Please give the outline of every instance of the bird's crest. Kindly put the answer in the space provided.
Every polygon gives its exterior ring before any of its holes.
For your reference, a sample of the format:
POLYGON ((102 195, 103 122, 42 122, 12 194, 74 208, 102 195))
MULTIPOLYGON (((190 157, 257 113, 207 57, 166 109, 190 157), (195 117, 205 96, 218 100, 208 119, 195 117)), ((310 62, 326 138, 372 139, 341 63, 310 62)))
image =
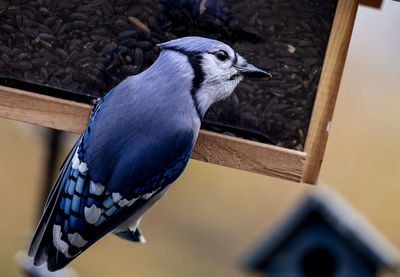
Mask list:
POLYGON ((216 48, 216 47, 221 45, 225 45, 225 44, 219 41, 201 37, 191 36, 189 37, 185 37, 158 44, 158 46, 162 49, 169 49, 180 50, 190 52, 204 52, 211 49, 216 48))

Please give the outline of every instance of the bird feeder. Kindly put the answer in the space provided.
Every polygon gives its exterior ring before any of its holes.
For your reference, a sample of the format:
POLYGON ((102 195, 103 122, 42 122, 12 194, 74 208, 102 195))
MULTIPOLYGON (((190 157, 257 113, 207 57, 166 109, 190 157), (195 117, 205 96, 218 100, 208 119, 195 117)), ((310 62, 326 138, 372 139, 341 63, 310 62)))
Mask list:
POLYGON ((206 115, 191 158, 199 160, 299 182, 316 183, 329 131, 332 116, 358 4, 356 0, 273 1, 195 0, 177 1, 173 0, 121 1, 102 0, 88 2, 60 0, 45 2, 28 1, 24 4, 2 3, 0 9, 0 116, 75 133, 82 133, 89 119, 92 100, 102 96, 127 76, 137 74, 149 67, 159 55, 158 43, 179 37, 195 35, 218 39, 230 45, 253 64, 271 72, 274 77, 268 81, 244 80, 230 98, 213 106, 206 115))

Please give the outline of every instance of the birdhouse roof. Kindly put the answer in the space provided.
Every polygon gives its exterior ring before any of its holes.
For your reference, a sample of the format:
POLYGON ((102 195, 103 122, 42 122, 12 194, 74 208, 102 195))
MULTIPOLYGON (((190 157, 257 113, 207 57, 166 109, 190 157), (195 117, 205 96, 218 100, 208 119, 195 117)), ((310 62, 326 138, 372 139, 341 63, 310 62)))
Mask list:
POLYGON ((400 256, 399 252, 366 218, 366 217, 354 209, 350 204, 331 188, 325 187, 310 189, 306 194, 276 226, 268 234, 266 238, 257 245, 246 258, 244 264, 245 268, 251 270, 260 270, 264 268, 277 251, 285 242, 294 237, 304 221, 312 214, 318 213, 322 219, 332 228, 335 233, 347 242, 351 249, 358 252, 371 262, 378 267, 385 267, 395 271, 400 270, 400 256))

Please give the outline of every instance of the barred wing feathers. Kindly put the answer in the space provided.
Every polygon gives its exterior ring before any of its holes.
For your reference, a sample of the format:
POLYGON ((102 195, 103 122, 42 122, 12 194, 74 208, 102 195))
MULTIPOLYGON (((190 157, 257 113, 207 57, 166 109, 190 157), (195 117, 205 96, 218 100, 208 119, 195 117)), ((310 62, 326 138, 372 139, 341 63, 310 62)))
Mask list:
POLYGON ((150 179, 146 185, 131 186, 130 190, 122 192, 115 192, 107 191, 105 186, 92 180, 87 165, 79 159, 76 144, 68 157, 63 167, 47 203, 46 207, 29 249, 29 255, 34 257, 34 265, 40 265, 46 262, 49 270, 53 271, 62 268, 100 238, 115 228, 146 205, 151 199, 161 192, 181 174, 189 158, 189 152, 175 163, 167 166, 167 170, 161 174, 150 179))
MULTIPOLYGON (((123 222, 142 209, 148 203, 154 202, 162 191, 181 174, 186 165, 193 147, 194 135, 190 121, 182 120, 182 107, 175 101, 171 101, 172 108, 160 109, 165 96, 167 102, 171 88, 163 93, 152 88, 139 86, 135 78, 131 77, 122 82, 104 97, 95 110, 85 132, 75 145, 65 161, 58 178, 46 204, 44 212, 33 238, 28 254, 34 257, 34 264, 39 265, 47 262, 49 270, 57 270, 62 268, 105 234, 113 230, 123 222), (159 98, 163 101, 154 102, 154 97, 159 98)), ((129 234, 130 239, 134 240, 135 234, 129 234)), ((121 232, 119 235, 126 238, 121 232)))

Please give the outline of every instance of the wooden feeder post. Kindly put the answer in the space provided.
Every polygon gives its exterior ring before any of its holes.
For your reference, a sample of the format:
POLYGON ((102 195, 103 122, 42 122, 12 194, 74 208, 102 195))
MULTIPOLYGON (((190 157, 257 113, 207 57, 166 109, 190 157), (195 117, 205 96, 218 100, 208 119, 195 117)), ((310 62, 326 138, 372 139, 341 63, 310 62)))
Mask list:
POLYGON ((316 98, 306 141, 305 150, 307 156, 302 178, 302 182, 313 184, 317 182, 318 176, 323 158, 335 105, 349 45, 356 14, 358 5, 358 1, 348 1, 338 1, 337 9, 329 41, 316 98))

